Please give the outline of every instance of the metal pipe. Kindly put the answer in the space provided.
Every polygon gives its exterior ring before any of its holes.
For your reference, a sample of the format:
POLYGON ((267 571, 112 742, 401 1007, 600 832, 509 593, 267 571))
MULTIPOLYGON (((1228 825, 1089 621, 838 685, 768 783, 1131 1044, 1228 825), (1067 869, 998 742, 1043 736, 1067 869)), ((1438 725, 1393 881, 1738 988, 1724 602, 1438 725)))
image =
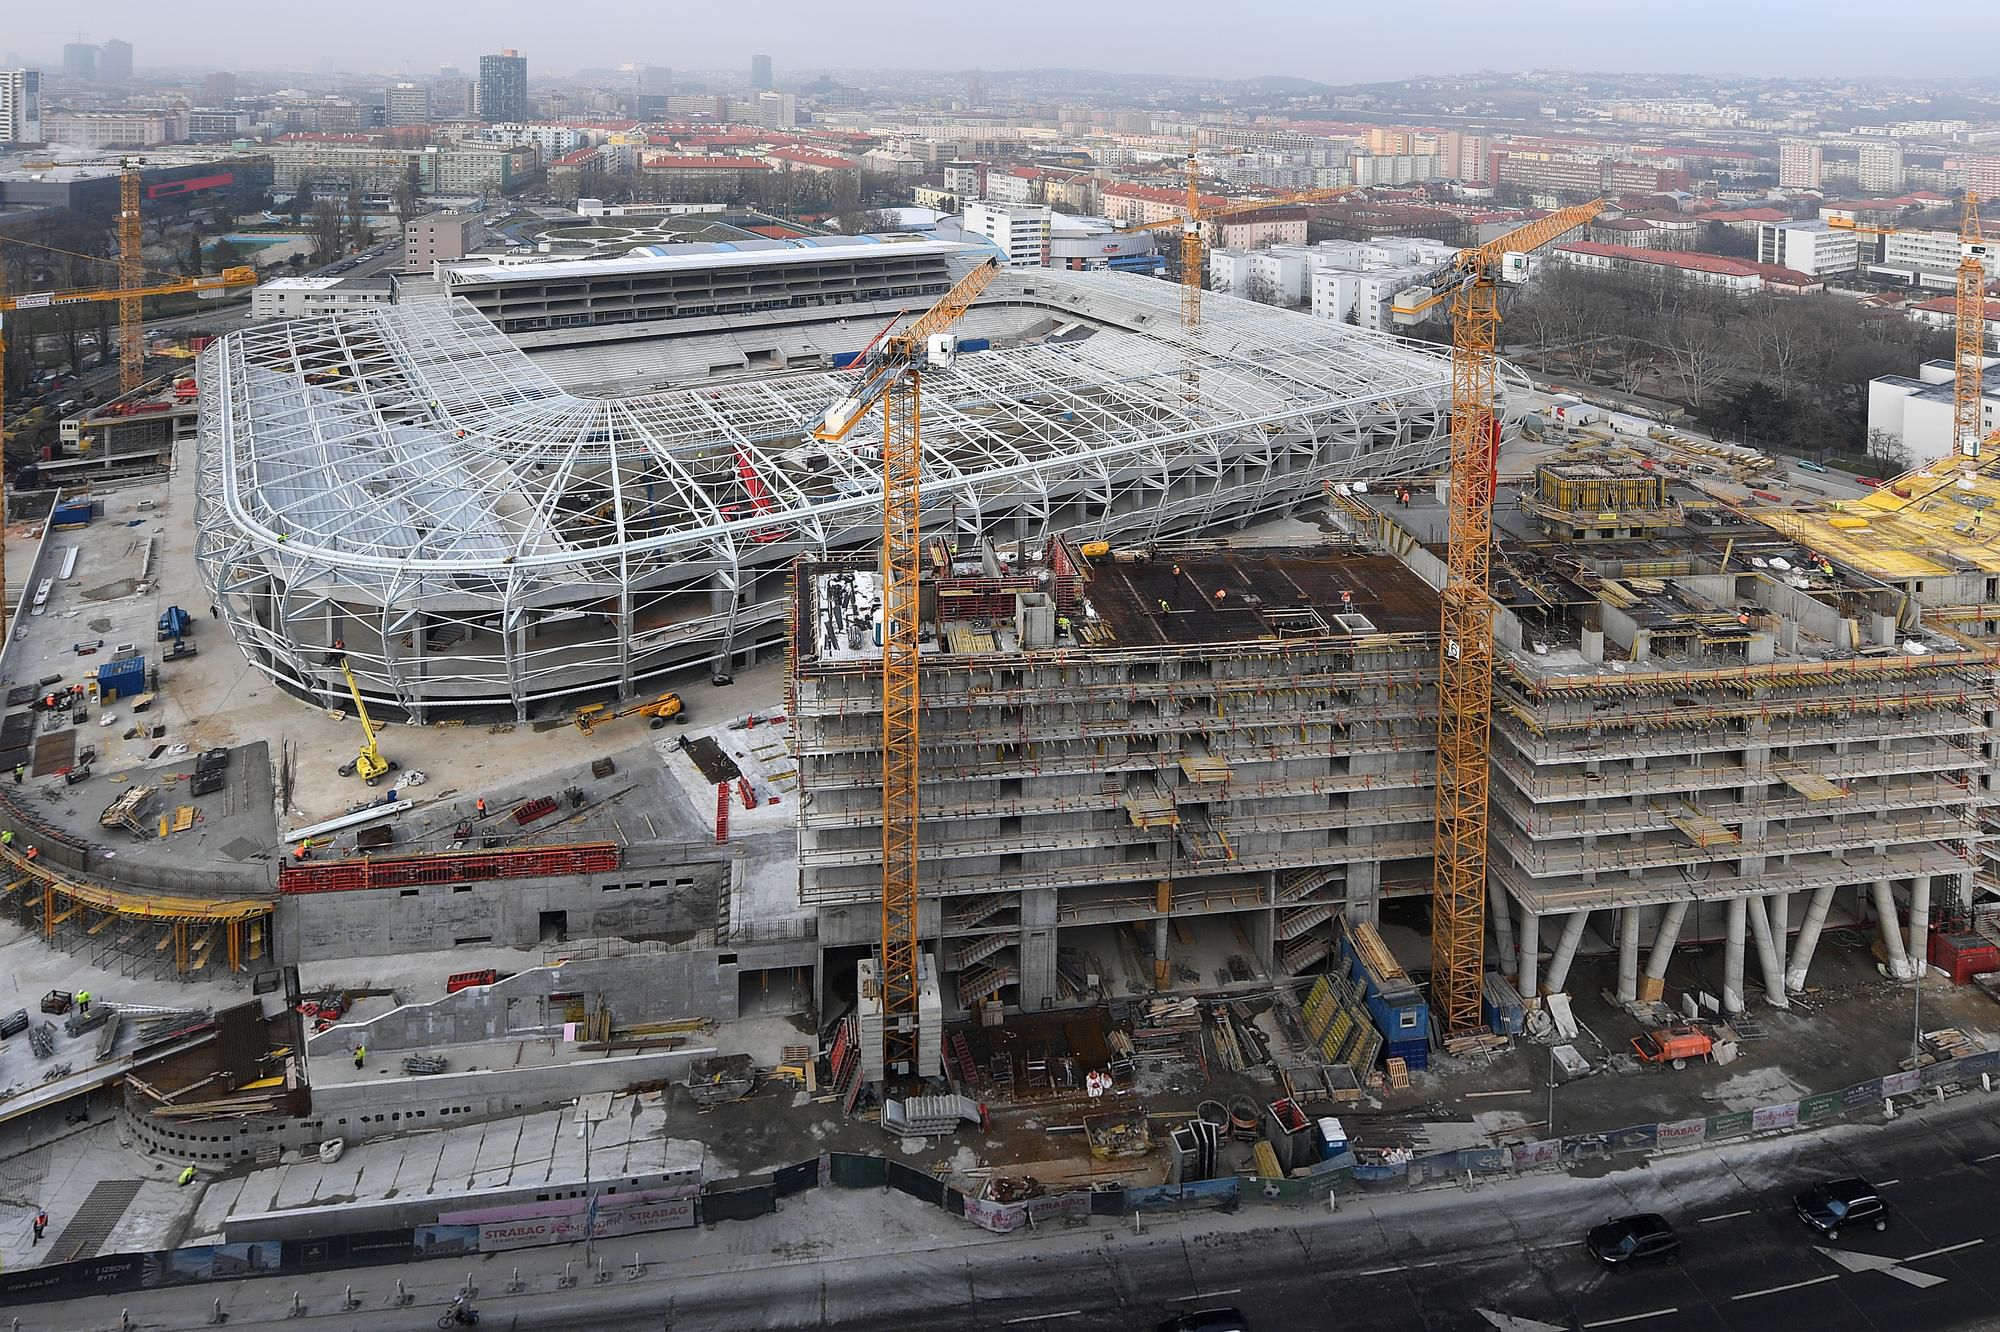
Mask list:
POLYGON ((1587 921, 1591 914, 1590 909, 1579 909, 1569 914, 1554 951, 1547 973, 1545 988, 1550 993, 1561 992, 1565 987, 1568 973, 1587 921))
POLYGON ((1912 973, 1904 946, 1899 919, 1894 906, 1890 882, 1886 880, 1875 880, 1871 886, 1871 899, 1877 918, 1877 923, 1888 960, 1888 969, 1891 976, 1897 979, 1908 979, 1912 973))
POLYGON ((1745 898, 1739 897, 1728 901, 1726 939, 1724 988, 1721 1000, 1724 1011, 1732 1014, 1741 1012, 1743 1008, 1744 953, 1746 929, 1746 915, 1745 898))
POLYGON ((1786 980, 1789 993, 1803 992, 1807 974, 1835 892, 1834 885, 1826 885, 1814 890, 1793 946, 1786 980))
POLYGON ((1691 904, 1687 899, 1668 904, 1660 922, 1643 972, 1648 978, 1658 981, 1663 979, 1691 904))
POLYGON ((1639 969, 1639 946, 1640 916, 1638 907, 1625 907, 1620 914, 1619 960, 1617 988, 1617 998, 1620 1003, 1631 1004, 1637 1002, 1637 984, 1639 969))
POLYGON ((1767 999, 1775 1007, 1788 1008, 1781 957, 1774 939, 1764 900, 1760 895, 1744 899, 1749 921, 1756 945, 1767 999))

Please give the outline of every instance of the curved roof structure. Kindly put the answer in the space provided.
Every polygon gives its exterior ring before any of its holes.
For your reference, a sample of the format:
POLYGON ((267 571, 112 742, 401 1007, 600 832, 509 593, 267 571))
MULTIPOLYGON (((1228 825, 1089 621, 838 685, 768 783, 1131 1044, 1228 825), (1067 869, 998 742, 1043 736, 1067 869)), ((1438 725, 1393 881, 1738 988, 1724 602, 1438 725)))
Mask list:
MULTIPOLYGON (((299 665, 298 624, 323 616, 346 650, 379 637, 379 659, 356 654, 368 692, 394 704, 512 702, 616 683, 741 646, 745 627, 777 625, 783 598, 749 571, 868 542, 879 529, 879 471, 866 424, 843 446, 812 445, 805 433, 854 382, 843 370, 776 371, 621 397, 587 397, 564 389, 465 301, 446 298, 236 332, 205 352, 198 555, 252 660, 311 693, 328 687, 299 665), (555 616, 612 623, 554 633, 574 649, 523 671, 555 616), (479 686, 455 668, 489 634, 479 686), (464 633, 442 645, 431 621, 459 621, 464 633)), ((1331 478, 1412 470, 1439 457, 1449 365, 1438 355, 1338 324, 1218 296, 1190 345, 1179 327, 1176 288, 1130 275, 1039 271, 1002 277, 974 315, 997 344, 924 376, 926 509, 965 535, 1036 538, 1044 531, 1179 531, 1289 506, 1331 478), (1199 397, 1188 395, 1188 364, 1199 365, 1199 397)), ((699 340, 659 343, 662 361, 699 352, 699 340)))

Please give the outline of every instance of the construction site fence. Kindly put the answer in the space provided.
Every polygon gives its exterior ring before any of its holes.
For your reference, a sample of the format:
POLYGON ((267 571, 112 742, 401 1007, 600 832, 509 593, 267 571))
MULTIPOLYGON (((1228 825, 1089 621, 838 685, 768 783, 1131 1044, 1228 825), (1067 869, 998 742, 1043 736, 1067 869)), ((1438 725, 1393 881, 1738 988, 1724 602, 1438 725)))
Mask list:
MULTIPOLYGON (((814 1188, 892 1188, 997 1234, 1034 1228, 1038 1222, 1200 1210, 1232 1210, 1242 1203, 1294 1206, 1323 1203, 1329 1194, 1399 1189, 1540 1170, 1562 1170, 1610 1159, 1679 1151, 1756 1136, 1822 1127, 1844 1120, 1880 1119, 1887 1101, 1919 1099, 1981 1085, 1982 1076, 2000 1078, 2000 1051, 1985 1051, 1786 1100, 1704 1117, 1652 1122, 1507 1145, 1426 1154, 1391 1163, 1361 1163, 1346 1152, 1279 1178, 1240 1176, 1140 1187, 1100 1185, 1005 1204, 982 1199, 946 1179, 878 1154, 829 1152, 759 1175, 708 1182, 695 1197, 661 1204, 656 1218, 627 1220, 617 1234, 686 1229, 699 1222, 752 1219, 775 1211, 779 1199, 814 1188)), ((517 1223, 508 1223, 489 1236, 480 1224, 430 1224, 406 1229, 327 1234, 310 1239, 203 1245, 167 1251, 118 1253, 0 1273, 0 1305, 41 1302, 215 1282, 452 1258, 522 1247, 517 1223)), ((546 1244, 578 1238, 551 1228, 546 1244)))
POLYGON ((283 895, 347 891, 509 879, 554 877, 598 873, 619 868, 620 856, 616 843, 601 842, 472 852, 449 852, 415 856, 365 857, 328 862, 289 864, 280 869, 279 890, 283 895))

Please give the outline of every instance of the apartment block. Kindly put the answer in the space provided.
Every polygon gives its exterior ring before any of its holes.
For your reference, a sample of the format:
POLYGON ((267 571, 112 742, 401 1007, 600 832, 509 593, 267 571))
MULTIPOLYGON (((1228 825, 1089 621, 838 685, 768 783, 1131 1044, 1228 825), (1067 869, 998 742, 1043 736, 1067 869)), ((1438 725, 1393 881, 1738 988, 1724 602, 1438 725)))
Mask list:
POLYGON ((1052 209, 1044 205, 1005 205, 983 201, 973 201, 966 206, 964 226, 967 232, 985 237, 999 249, 1007 267, 1042 267, 1049 263, 1052 209))
MULTIPOLYGON (((1305 547, 1227 549, 1210 544, 1117 551, 1056 538, 1036 555, 928 547, 923 604, 921 936, 939 963, 947 1012, 993 998, 1031 1010, 1068 1001, 1086 971, 1141 991, 1178 982, 1174 966, 1243 981, 1306 969, 1332 951, 1334 919, 1375 920, 1384 900, 1427 893, 1432 832, 1438 599, 1431 587, 1387 553, 1344 542, 1305 547)), ((818 909, 822 964, 839 967, 863 956, 879 932, 882 731, 878 575, 872 563, 801 563, 795 574, 790 702, 803 792, 800 837, 801 897, 818 909)))

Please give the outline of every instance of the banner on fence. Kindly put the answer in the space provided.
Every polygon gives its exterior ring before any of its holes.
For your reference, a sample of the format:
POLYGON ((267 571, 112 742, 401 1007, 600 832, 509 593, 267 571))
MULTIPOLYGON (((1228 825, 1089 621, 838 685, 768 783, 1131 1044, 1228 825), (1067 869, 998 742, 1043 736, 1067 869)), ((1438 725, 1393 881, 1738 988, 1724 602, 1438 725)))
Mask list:
POLYGON ((1752 1131, 1752 1111, 1736 1111, 1708 1117, 1706 1121, 1706 1138, 1711 1141, 1724 1138, 1743 1135, 1752 1131))
POLYGON ((1757 1107, 1752 1112, 1752 1132, 1762 1132, 1795 1127, 1799 1123, 1800 1111, 1800 1102, 1792 1101, 1774 1105, 1757 1107))
POLYGON ((1683 1149, 1699 1145, 1706 1140, 1707 1120, 1698 1118, 1658 1124, 1656 1138, 1658 1148, 1664 1150, 1683 1149))
POLYGON ((1802 1098, 1797 1104, 1796 1121, 1801 1124, 1812 1124, 1838 1117, 1845 1112, 1845 1102, 1842 1092, 1828 1092, 1802 1098))
POLYGON ((994 1233, 1009 1233, 1031 1223, 1038 1224, 1069 1217, 1084 1218, 1091 1214, 1091 1194, 1087 1191, 1071 1191, 1013 1203, 1002 1203, 970 1196, 964 1196, 964 1213, 967 1219, 994 1233))
POLYGON ((1607 1135, 1612 1152, 1618 1153, 1646 1152, 1654 1149, 1657 1144, 1658 1124, 1645 1124, 1616 1130, 1607 1135))
POLYGON ((1920 1089, 1921 1083, 1921 1073, 1916 1070, 1907 1070, 1886 1075, 1881 1079, 1883 1096, 1888 1097, 1913 1093, 1920 1089))
POLYGON ((1513 1162, 1516 1168, 1522 1170, 1550 1167, 1557 1164, 1560 1154, 1560 1140, 1550 1139, 1520 1143, 1511 1149, 1513 1162))
POLYGON ((1239 1180, 1233 1176, 1228 1178, 1140 1188, 1127 1188, 1124 1195, 1126 1212, 1168 1211, 1234 1207, 1239 1200, 1239 1180))

